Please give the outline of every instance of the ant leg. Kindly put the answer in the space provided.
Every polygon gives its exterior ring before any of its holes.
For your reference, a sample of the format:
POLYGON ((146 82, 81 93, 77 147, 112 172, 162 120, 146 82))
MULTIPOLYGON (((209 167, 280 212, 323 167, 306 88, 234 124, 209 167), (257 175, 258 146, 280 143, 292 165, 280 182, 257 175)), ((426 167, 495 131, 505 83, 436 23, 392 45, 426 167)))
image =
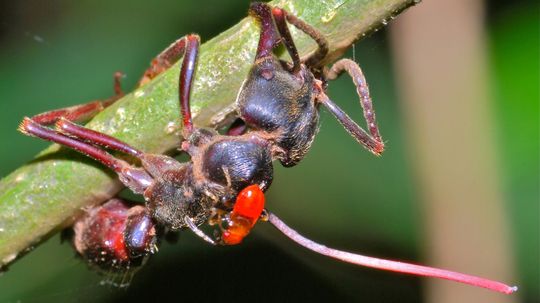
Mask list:
MULTIPOLYGON (((75 122, 82 122, 92 118, 96 114, 112 104, 124 95, 121 88, 120 79, 124 75, 118 72, 114 74, 114 87, 115 95, 112 97, 103 101, 95 101, 84 104, 46 112, 32 117, 33 120, 40 124, 47 125, 53 124, 62 117, 75 122)), ((185 49, 186 37, 182 37, 173 43, 152 60, 151 65, 144 73, 138 85, 139 87, 145 84, 170 67, 183 55, 185 49)))
POLYGON ((291 35, 285 20, 287 15, 286 11, 280 8, 272 8, 272 14, 274 19, 278 30, 282 38, 282 41, 292 59, 293 63, 293 67, 291 71, 293 74, 297 74, 300 70, 301 64, 298 52, 291 35))
POLYGON ((120 180, 135 193, 143 193, 145 189, 153 183, 153 179, 144 169, 133 167, 126 162, 117 158, 93 145, 75 139, 46 127, 29 118, 24 118, 19 127, 19 131, 26 135, 38 137, 45 140, 60 144, 75 150, 96 160, 115 171, 119 176, 120 180))
POLYGON ((287 13, 286 11, 280 8, 271 8, 267 3, 253 3, 250 7, 250 12, 254 17, 258 19, 261 24, 261 31, 259 43, 257 51, 256 60, 270 56, 274 47, 280 42, 283 42, 289 53, 293 61, 293 72, 296 73, 300 68, 300 61, 311 67, 316 68, 321 67, 321 62, 326 56, 329 50, 327 40, 321 33, 311 26, 295 16, 287 13), (285 23, 285 20, 312 38, 317 43, 318 47, 314 53, 306 58, 298 59, 298 52, 288 29, 285 23), (276 33, 276 26, 279 33, 276 33))
POLYGON ((190 96, 196 64, 197 64, 198 53, 200 42, 199 36, 195 35, 189 35, 184 39, 186 40, 185 53, 181 68, 179 79, 179 93, 181 112, 183 119, 183 134, 184 138, 188 138, 193 131, 193 125, 190 104, 190 96))
POLYGON ((185 216, 184 219, 185 222, 190 230, 194 233, 199 237, 209 243, 213 245, 216 245, 216 242, 213 240, 200 229, 199 229, 193 221, 189 216, 185 216))
POLYGON ((73 138, 95 145, 101 146, 128 154, 138 158, 142 157, 144 153, 129 145, 115 138, 110 136, 81 126, 73 123, 65 118, 60 118, 56 124, 56 129, 60 132, 73 138))
POLYGON ((317 50, 306 58, 302 58, 301 61, 309 67, 316 68, 320 68, 322 61, 328 53, 329 49, 328 42, 324 36, 317 30, 310 25, 306 23, 302 20, 291 14, 285 14, 287 21, 306 34, 312 38, 316 42, 318 46, 317 50))
POLYGON ((150 66, 143 74, 142 78, 139 80, 138 87, 140 87, 147 83, 160 74, 169 68, 181 58, 185 51, 187 38, 192 35, 182 37, 175 41, 153 59, 150 66))
POLYGON ((279 43, 279 38, 278 33, 276 33, 275 27, 274 20, 272 16, 272 12, 270 6, 265 3, 256 2, 250 5, 249 13, 259 21, 261 28, 259 42, 256 54, 255 61, 261 61, 273 55, 273 50, 275 46, 279 43))
POLYGON ((120 80, 123 75, 120 71, 114 74, 114 87, 115 95, 103 101, 95 101, 84 104, 74 106, 50 111, 33 116, 32 119, 36 122, 43 125, 52 125, 62 117, 72 121, 83 122, 91 118, 104 109, 112 104, 124 95, 121 88, 120 80))
MULTIPOLYGON (((45 129, 58 135, 62 135, 81 144, 87 143, 90 147, 96 148, 98 146, 128 154, 140 160, 143 168, 138 168, 130 167, 127 169, 123 169, 119 172, 115 170, 119 175, 121 181, 136 193, 143 193, 146 188, 153 182, 152 176, 160 175, 168 171, 181 169, 181 164, 169 156, 145 153, 120 140, 106 134, 95 131, 73 123, 66 119, 62 118, 56 123, 56 132, 46 127, 45 129)), ((96 149, 100 152, 111 157, 111 155, 100 149, 96 149)), ((51 141, 66 145, 66 144, 52 140, 51 141)), ((67 144, 68 147, 73 147, 67 144)))
POLYGON ((366 80, 359 66, 354 61, 347 59, 342 59, 335 63, 326 74, 327 79, 332 80, 337 78, 342 72, 346 71, 352 78, 360 98, 360 103, 363 109, 364 117, 368 126, 369 134, 357 124, 322 92, 319 99, 325 106, 339 121, 348 132, 361 144, 375 155, 380 155, 384 150, 384 143, 381 138, 376 122, 375 113, 373 109, 372 102, 366 80))

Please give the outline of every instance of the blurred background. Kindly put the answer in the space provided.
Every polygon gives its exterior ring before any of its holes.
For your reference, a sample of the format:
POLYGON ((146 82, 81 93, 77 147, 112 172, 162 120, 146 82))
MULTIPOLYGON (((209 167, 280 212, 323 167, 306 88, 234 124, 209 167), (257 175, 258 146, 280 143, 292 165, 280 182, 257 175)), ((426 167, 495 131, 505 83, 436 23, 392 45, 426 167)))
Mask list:
MULTIPOLYGON (((410 9, 385 28, 358 42, 345 56, 356 60, 366 73, 382 134, 389 149, 377 159, 358 146, 329 114, 323 111, 320 132, 307 158, 292 170, 276 166, 275 181, 266 198, 274 211, 301 233, 329 246, 374 256, 449 268, 517 284, 521 288, 516 296, 510 297, 445 281, 435 281, 351 266, 303 250, 264 224, 260 224, 242 246, 221 248, 210 247, 189 233, 183 233, 178 244, 166 244, 135 277, 127 291, 99 285, 102 278, 75 257, 71 246, 55 236, 16 263, 0 276, 0 302, 113 302, 158 300, 217 301, 275 301, 446 302, 539 302, 539 122, 539 11, 537 1, 455 1, 452 5, 432 0, 410 9)), ((225 4, 221 1, 118 1, 110 2, 50 0, 0 1, 0 152, 0 176, 5 176, 48 145, 15 132, 21 117, 112 95, 112 74, 118 70, 125 71, 124 88, 132 88, 151 58, 176 38, 194 30, 206 41, 246 16, 248 0, 225 4)), ((330 96, 352 116, 361 118, 353 85, 346 76, 330 84, 330 96)))

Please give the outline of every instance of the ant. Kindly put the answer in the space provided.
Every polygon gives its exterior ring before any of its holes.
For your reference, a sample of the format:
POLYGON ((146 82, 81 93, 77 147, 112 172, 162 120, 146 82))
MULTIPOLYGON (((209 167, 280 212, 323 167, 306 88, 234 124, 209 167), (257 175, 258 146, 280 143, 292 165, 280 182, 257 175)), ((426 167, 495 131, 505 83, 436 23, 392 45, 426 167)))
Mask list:
POLYGON ((145 153, 113 137, 85 128, 74 123, 90 117, 123 96, 119 82, 120 74, 115 75, 115 96, 105 100, 48 112, 24 119, 19 128, 21 132, 66 146, 97 160, 117 173, 121 182, 134 193, 143 195, 146 206, 136 205, 118 198, 114 198, 90 210, 74 224, 74 245, 78 253, 93 266, 105 271, 130 271, 142 265, 148 256, 156 252, 159 239, 170 231, 188 228, 210 244, 231 245, 239 244, 248 234, 258 220, 268 221, 293 241, 315 252, 350 263, 399 272, 447 279, 509 293, 517 289, 501 283, 459 273, 423 266, 373 258, 329 248, 303 237, 266 209, 264 193, 271 184, 273 176, 273 159, 288 167, 296 165, 307 153, 318 130, 319 108, 323 104, 360 144, 375 155, 380 155, 385 148, 379 132, 365 77, 357 64, 349 59, 339 60, 328 69, 322 64, 328 52, 328 43, 321 33, 285 10, 262 3, 252 3, 249 12, 261 25, 260 37, 254 63, 238 94, 236 104, 240 123, 234 123, 224 135, 212 129, 197 127, 193 124, 190 107, 190 94, 197 62, 200 38, 193 33, 176 41, 155 58, 138 84, 142 86, 182 58, 179 82, 179 97, 183 128, 181 149, 192 158, 189 162, 182 163, 169 156, 145 153), (342 72, 348 72, 356 86, 368 131, 361 128, 326 95, 327 81, 337 78, 342 72), (305 58, 300 58, 288 28, 289 23, 312 38, 319 45, 316 51, 305 58), (293 62, 282 61, 273 54, 274 49, 282 43, 285 47, 293 62), (116 157, 100 148, 124 153, 141 163, 138 167, 116 157), (213 239, 198 228, 204 223, 219 227, 213 239), (56 129, 45 127, 54 124, 56 129))

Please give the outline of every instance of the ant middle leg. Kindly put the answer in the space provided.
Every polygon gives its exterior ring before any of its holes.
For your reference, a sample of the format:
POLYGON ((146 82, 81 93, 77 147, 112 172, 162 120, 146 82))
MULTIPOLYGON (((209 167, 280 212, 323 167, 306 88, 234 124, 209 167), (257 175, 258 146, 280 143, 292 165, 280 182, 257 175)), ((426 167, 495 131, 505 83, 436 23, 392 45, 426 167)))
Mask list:
POLYGON ((301 62, 307 65, 308 67, 316 69, 322 68, 322 62, 328 53, 329 49, 328 42, 321 32, 316 29, 302 20, 291 14, 285 13, 286 19, 288 22, 312 38, 317 44, 317 49, 314 53, 310 55, 305 58, 301 58, 301 62))
POLYGON ((261 22, 261 33, 256 58, 257 59, 263 58, 271 55, 273 49, 282 41, 293 61, 293 67, 291 72, 296 74, 300 69, 300 63, 304 63, 311 68, 318 69, 322 68, 322 61, 327 55, 329 50, 327 40, 319 31, 295 16, 280 8, 271 8, 267 3, 253 3, 250 8, 250 12, 261 22), (299 58, 298 52, 286 23, 287 22, 291 24, 312 38, 317 44, 317 50, 312 54, 304 58, 299 58))
MULTIPOLYGON (((76 106, 51 111, 27 118, 21 124, 20 130, 26 134, 32 135, 67 146, 89 155, 116 171, 118 165, 115 161, 104 155, 104 151, 97 149, 94 145, 102 146, 114 150, 129 154, 139 159, 144 153, 119 140, 105 134, 82 127, 71 122, 80 122, 90 118, 123 96, 120 84, 121 73, 116 73, 114 88, 116 95, 104 101, 96 101, 76 106), (57 131, 44 129, 44 126, 55 124, 57 131)), ((191 115, 189 108, 189 95, 200 38, 196 35, 187 35, 173 43, 153 60, 151 66, 145 73, 141 82, 148 81, 176 62, 185 52, 186 56, 183 66, 192 67, 183 69, 181 76, 180 93, 186 96, 181 97, 182 111, 184 117, 185 125, 192 126, 191 115)))
POLYGON ((56 130, 61 133, 93 145, 97 145, 128 154, 135 157, 140 158, 144 153, 120 140, 100 132, 89 129, 76 124, 65 118, 60 118, 55 125, 56 125, 56 130))
POLYGON ((360 98, 360 103, 363 110, 365 120, 368 126, 369 134, 357 124, 322 92, 320 94, 319 99, 325 106, 339 121, 350 134, 361 144, 375 155, 380 155, 384 150, 384 143, 380 135, 367 83, 362 71, 358 65, 353 61, 349 59, 343 59, 338 61, 325 73, 325 77, 329 80, 335 80, 341 73, 346 72, 350 75, 356 87, 357 92, 360 98))
POLYGON ((290 72, 297 75, 300 70, 301 64, 300 58, 298 52, 286 23, 286 19, 287 13, 285 10, 276 7, 272 9, 272 15, 275 21, 278 30, 280 35, 281 35, 282 41, 286 48, 293 62, 293 66, 290 72))
POLYGON ((184 54, 186 50, 186 46, 189 44, 189 40, 193 37, 199 37, 196 35, 190 34, 192 35, 187 35, 180 38, 175 41, 155 57, 151 62, 150 67, 145 70, 141 79, 139 80, 138 87, 140 87, 149 82, 154 78, 169 68, 179 60, 184 54))

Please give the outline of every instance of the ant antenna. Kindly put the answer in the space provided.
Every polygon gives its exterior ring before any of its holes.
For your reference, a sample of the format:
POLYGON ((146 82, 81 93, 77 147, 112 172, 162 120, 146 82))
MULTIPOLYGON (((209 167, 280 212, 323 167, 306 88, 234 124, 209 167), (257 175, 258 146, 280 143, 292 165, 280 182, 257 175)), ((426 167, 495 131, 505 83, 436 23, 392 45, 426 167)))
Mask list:
POLYGON ((415 275, 432 277, 450 280, 471 285, 485 288, 507 294, 517 291, 517 286, 509 286, 500 282, 490 280, 474 276, 446 270, 413 264, 370 257, 334 249, 315 242, 301 235, 296 231, 287 225, 273 213, 268 212, 268 221, 289 238, 300 245, 310 250, 323 255, 349 263, 374 268, 415 275))
POLYGON ((184 219, 185 223, 187 224, 188 228, 198 236, 207 242, 213 245, 216 245, 216 242, 213 240, 200 229, 198 228, 189 216, 185 216, 184 219))

